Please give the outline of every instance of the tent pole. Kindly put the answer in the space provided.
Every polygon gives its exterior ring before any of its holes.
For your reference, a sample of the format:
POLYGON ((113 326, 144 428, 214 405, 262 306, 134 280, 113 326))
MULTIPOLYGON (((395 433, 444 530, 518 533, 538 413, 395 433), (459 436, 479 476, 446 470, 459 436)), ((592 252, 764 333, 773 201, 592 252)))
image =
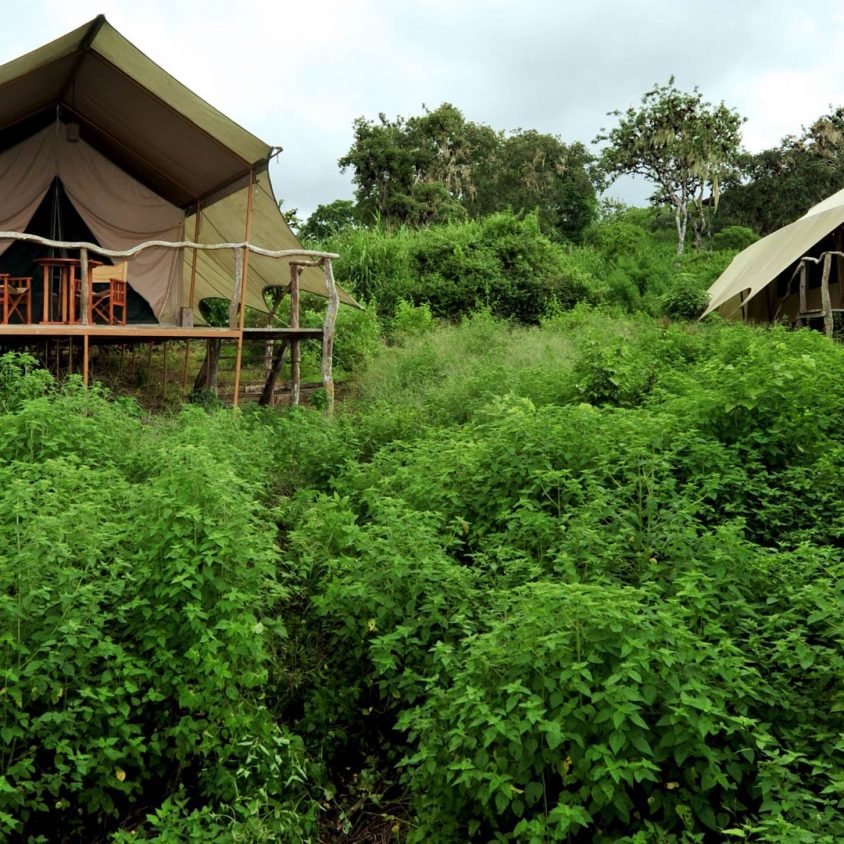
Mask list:
MULTIPOLYGON (((194 246, 192 257, 188 307, 193 310, 195 303, 195 291, 198 250, 194 246)), ((198 242, 201 224, 201 215, 202 211, 201 202, 197 200, 196 206, 194 232, 193 239, 195 243, 198 242)))
MULTIPOLYGON (((238 406, 240 384, 244 326, 245 322, 245 299, 246 295, 249 259, 249 249, 244 247, 242 276, 239 297, 239 305, 240 309, 234 379, 233 405, 238 406)), ((254 181, 254 171, 250 168, 247 202, 245 232, 244 241, 248 243, 250 239, 253 207, 254 181)))

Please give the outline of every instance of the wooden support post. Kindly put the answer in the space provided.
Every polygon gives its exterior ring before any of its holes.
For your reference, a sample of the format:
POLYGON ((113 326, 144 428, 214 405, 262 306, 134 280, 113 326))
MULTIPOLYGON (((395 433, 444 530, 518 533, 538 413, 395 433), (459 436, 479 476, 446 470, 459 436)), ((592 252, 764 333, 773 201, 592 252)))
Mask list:
POLYGON ((83 336, 83 384, 87 389, 89 382, 89 336, 86 332, 83 336))
POLYGON ((799 306, 801 317, 799 320, 800 325, 803 326, 803 319, 802 315, 806 313, 807 309, 807 278, 808 268, 806 262, 802 261, 800 268, 799 293, 799 306))
POLYGON ((185 342, 185 348, 183 372, 182 383, 182 391, 183 395, 186 393, 187 389, 189 362, 191 343, 188 338, 185 342))
POLYGON ((152 376, 152 350, 153 346, 152 341, 148 341, 147 368, 147 383, 151 382, 152 376))
MULTIPOLYGON (((299 340, 295 336, 291 338, 291 387, 290 404, 296 406, 300 404, 301 378, 301 353, 299 340)), ((290 329, 296 329, 300 328, 300 289, 299 285, 300 265, 296 263, 291 263, 290 270, 290 329)))
POLYGON ((90 280, 88 266, 88 250, 83 247, 80 251, 80 282, 81 286, 80 299, 80 310, 79 319, 84 326, 89 324, 89 309, 91 298, 90 280))
POLYGON ((69 340, 69 349, 68 372, 69 376, 73 374, 73 339, 72 336, 69 340))
POLYGON ((222 342, 220 338, 208 338, 206 346, 206 355, 194 382, 193 391, 196 392, 202 389, 216 390, 219 356, 222 342))
POLYGON ((259 404, 265 406, 273 404, 275 387, 278 375, 283 365, 284 357, 287 345, 287 341, 282 341, 279 345, 275 352, 270 370, 267 375, 265 385, 261 396, 259 400, 259 404))
POLYGON ((162 387, 162 396, 166 398, 167 376, 168 375, 167 368, 167 352, 169 343, 165 340, 163 343, 163 364, 162 387))
POLYGON ((821 283, 821 297, 824 325, 824 330, 827 337, 831 339, 833 336, 833 318, 829 290, 829 279, 832 257, 830 253, 825 253, 824 258, 823 269, 821 283))
MULTIPOLYGON (((241 374, 241 367, 244 337, 245 314, 249 259, 249 250, 244 247, 242 262, 243 263, 241 284, 239 294, 239 302, 240 308, 235 366, 233 397, 233 406, 238 406, 241 374)), ((244 241, 248 243, 251 235, 251 231, 253 208, 254 180, 254 172, 250 169, 247 199, 246 220, 244 241)))
POLYGON ((335 398, 332 366, 333 362, 333 349, 336 319, 339 306, 339 296, 334 278, 331 258, 326 258, 322 260, 324 278, 328 295, 328 302, 324 324, 323 333, 322 368, 322 381, 326 396, 326 404, 325 413, 328 417, 333 415, 335 398))

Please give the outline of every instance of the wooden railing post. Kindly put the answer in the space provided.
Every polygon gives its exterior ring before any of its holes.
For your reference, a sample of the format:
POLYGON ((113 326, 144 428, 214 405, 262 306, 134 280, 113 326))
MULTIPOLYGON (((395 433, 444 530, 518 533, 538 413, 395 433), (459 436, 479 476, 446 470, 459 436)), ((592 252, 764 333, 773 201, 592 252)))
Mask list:
POLYGON ((89 310, 91 298, 91 289, 88 266, 88 250, 83 247, 80 251, 80 282, 81 286, 80 301, 80 320, 83 325, 89 325, 89 310))
POLYGON ((827 252, 824 257, 823 269, 821 283, 821 298, 825 333, 828 338, 832 339, 833 335, 833 319, 831 303, 829 291, 829 279, 832 257, 831 253, 827 252))
POLYGON ((806 262, 801 262, 800 270, 799 291, 799 306, 801 317, 799 320, 801 327, 803 324, 803 319, 802 315, 806 313, 807 309, 807 275, 808 271, 806 262))
MULTIPOLYGON (((294 335, 291 339, 291 385, 290 404, 296 406, 300 404, 301 374, 301 354, 299 341, 294 335)), ((299 286, 300 264, 291 261, 290 270, 290 329, 296 329, 300 328, 300 291, 299 286)))

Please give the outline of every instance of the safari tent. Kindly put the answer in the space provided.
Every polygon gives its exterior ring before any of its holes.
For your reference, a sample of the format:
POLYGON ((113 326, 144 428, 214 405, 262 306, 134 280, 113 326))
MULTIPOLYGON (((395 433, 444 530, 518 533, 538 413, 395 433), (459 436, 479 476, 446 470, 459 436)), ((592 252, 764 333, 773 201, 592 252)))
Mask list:
POLYGON ((716 311, 725 318, 761 322, 790 321, 793 325, 822 321, 825 329, 832 334, 833 315, 844 308, 844 189, 811 208, 804 216, 751 245, 736 256, 726 270, 709 289, 710 303, 703 316, 716 311))
POLYGON ((0 339, 21 335, 84 336, 85 342, 106 332, 152 336, 215 337, 200 308, 201 301, 216 298, 232 301, 232 318, 225 337, 243 343, 245 307, 268 312, 265 290, 290 288, 292 278, 298 289, 354 303, 340 288, 331 288, 330 255, 305 252, 282 217, 269 177, 269 162, 281 150, 254 136, 171 77, 101 17, 0 68, 0 294, 8 311, 0 328, 0 339), (78 302, 99 296, 89 263, 118 264, 123 260, 129 300, 120 325, 95 324, 78 302), (46 256, 68 255, 57 280, 47 276, 57 270, 46 256), (130 251, 152 241, 167 244, 130 251), (56 312, 53 300, 58 296, 66 300, 56 312))

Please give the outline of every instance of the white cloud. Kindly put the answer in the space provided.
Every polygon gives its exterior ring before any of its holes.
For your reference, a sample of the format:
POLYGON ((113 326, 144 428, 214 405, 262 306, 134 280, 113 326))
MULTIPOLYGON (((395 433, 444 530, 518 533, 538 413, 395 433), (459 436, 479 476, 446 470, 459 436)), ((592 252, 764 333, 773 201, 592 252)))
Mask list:
POLYGON ((501 129, 534 128, 588 143, 608 120, 606 112, 637 103, 646 89, 674 74, 681 87, 699 86, 707 100, 724 101, 749 118, 744 130, 747 146, 753 150, 773 145, 842 101, 844 55, 834 47, 844 41, 844 6, 833 0, 816 0, 804 9, 787 0, 710 0, 706 5, 663 0, 520 0, 310 0, 291 2, 272 0, 207 0, 200 5, 161 0, 5 0, 0 62, 30 50, 103 12, 118 30, 180 80, 261 138, 286 149, 274 172, 278 194, 307 213, 320 203, 351 194, 349 178, 338 173, 336 161, 351 145, 351 121, 357 116, 413 114, 448 99, 469 117, 501 129))

